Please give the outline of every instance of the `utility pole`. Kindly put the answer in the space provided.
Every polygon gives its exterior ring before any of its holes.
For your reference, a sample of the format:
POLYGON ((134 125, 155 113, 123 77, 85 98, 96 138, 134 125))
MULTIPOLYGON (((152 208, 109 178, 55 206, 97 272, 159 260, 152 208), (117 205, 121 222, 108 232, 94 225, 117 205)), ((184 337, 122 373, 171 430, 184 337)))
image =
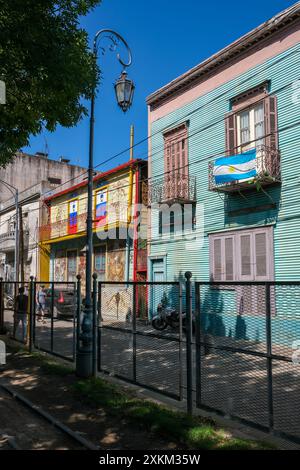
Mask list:
POLYGON ((19 232, 20 240, 19 247, 20 245, 20 267, 21 273, 20 271, 21 277, 21 281, 22 285, 25 281, 24 268, 24 236, 23 223, 22 208, 20 205, 19 210, 19 220, 20 228, 19 232))

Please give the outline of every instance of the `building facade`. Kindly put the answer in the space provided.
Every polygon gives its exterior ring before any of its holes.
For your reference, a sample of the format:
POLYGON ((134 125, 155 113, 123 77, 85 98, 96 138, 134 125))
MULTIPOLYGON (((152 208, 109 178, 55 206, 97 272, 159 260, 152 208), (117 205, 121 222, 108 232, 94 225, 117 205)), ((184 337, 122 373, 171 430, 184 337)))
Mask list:
POLYGON ((9 191, 5 183, 7 183, 18 190, 19 208, 19 264, 19 279, 28 280, 30 276, 41 277, 39 259, 43 257, 43 253, 39 257, 39 231, 41 210, 40 203, 41 198, 51 194, 55 191, 58 185, 71 181, 79 181, 83 178, 84 169, 78 166, 70 165, 68 160, 59 161, 48 159, 45 154, 28 155, 20 152, 14 158, 12 162, 0 171, 0 275, 4 280, 11 281, 15 280, 16 210, 15 203, 15 198, 12 194, 15 190, 9 191))
MULTIPOLYGON (((120 281, 146 279, 147 264, 146 257, 146 240, 134 236, 137 229, 137 219, 134 215, 136 204, 141 203, 143 198, 147 197, 147 191, 144 186, 146 182, 147 166, 145 162, 140 160, 131 160, 126 163, 94 177, 93 200, 93 272, 97 273, 99 281, 120 281)), ((77 274, 81 275, 83 291, 85 284, 85 257, 86 235, 87 201, 87 182, 85 181, 66 190, 59 192, 44 200, 43 222, 39 228, 41 246, 49 252, 48 267, 48 275, 43 281, 75 282, 77 274)))
MULTIPOLYGON (((300 101, 300 7, 297 3, 149 96, 147 101, 149 110, 149 175, 151 179, 149 190, 149 202, 156 207, 149 212, 149 234, 148 267, 150 280, 181 280, 185 271, 193 272, 193 281, 249 281, 300 280, 300 202, 298 189, 300 129, 299 113, 300 101), (169 229, 165 232, 160 207, 178 204, 184 216, 176 222, 172 213, 169 229), (183 221, 185 212, 190 214, 190 222, 185 228, 183 221)), ((226 311, 226 302, 236 301, 235 311, 244 316, 257 314, 261 307, 260 297, 254 289, 232 293, 225 289, 213 292, 222 296, 222 307, 226 311)), ((235 330, 236 317, 228 315, 224 321, 226 334, 235 330)))

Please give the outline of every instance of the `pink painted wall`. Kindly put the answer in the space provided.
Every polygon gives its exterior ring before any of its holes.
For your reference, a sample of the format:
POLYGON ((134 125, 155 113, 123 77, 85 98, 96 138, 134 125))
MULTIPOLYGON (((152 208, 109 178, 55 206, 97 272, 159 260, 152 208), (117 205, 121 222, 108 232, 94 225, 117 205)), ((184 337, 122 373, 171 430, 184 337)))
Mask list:
POLYGON ((166 115, 204 95, 216 88, 242 74, 248 70, 258 65, 300 43, 300 21, 292 26, 271 37, 271 38, 259 43, 246 53, 233 60, 221 68, 218 68, 215 73, 212 73, 196 85, 180 94, 175 95, 174 98, 153 110, 149 109, 149 124, 166 115))

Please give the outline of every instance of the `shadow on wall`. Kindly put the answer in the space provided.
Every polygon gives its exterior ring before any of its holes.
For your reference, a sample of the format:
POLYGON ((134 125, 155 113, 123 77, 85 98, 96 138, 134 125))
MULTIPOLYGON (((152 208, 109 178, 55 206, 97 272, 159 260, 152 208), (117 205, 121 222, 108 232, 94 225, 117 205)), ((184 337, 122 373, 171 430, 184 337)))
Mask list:
POLYGON ((225 195, 224 202, 224 225, 228 227, 237 225, 246 227, 250 225, 264 225, 269 223, 273 223, 277 221, 281 200, 281 185, 275 185, 258 189, 249 189, 240 193, 229 193, 225 195))
POLYGON ((204 335, 224 337, 226 336, 230 337, 234 337, 234 339, 241 339, 248 340, 246 333, 247 327, 245 320, 239 311, 238 315, 237 313, 234 330, 233 332, 233 328, 229 328, 227 336, 226 331, 226 327, 223 319, 224 313, 226 316, 224 302, 224 293, 219 288, 215 287, 205 286, 206 290, 202 301, 201 304, 200 316, 201 330, 204 335))

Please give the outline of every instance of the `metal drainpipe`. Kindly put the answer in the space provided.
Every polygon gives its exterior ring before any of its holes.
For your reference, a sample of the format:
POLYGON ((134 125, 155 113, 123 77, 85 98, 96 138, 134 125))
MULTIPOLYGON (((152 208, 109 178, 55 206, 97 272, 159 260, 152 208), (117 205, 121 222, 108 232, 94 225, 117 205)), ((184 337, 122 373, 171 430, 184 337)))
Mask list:
MULTIPOLYGON (((130 277, 130 241, 129 231, 131 220, 132 201, 133 195, 133 171, 132 167, 130 167, 129 174, 129 185, 128 204, 127 227, 126 253, 126 282, 128 282, 130 277)), ((134 127, 135 126, 131 125, 130 134, 130 161, 134 160, 133 159, 134 134, 134 127)))

